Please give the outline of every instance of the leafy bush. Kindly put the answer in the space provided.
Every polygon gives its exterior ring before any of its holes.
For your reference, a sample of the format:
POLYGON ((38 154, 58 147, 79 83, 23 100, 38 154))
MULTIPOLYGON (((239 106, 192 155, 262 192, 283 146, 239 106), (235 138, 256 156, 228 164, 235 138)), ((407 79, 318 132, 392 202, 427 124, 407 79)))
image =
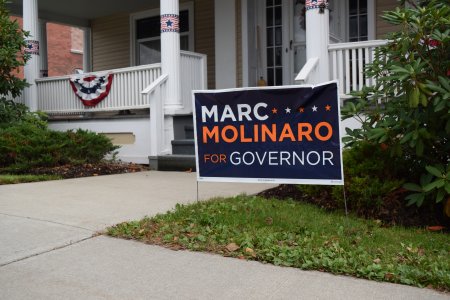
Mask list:
MULTIPOLYGON (((402 162, 398 160, 389 158, 386 154, 386 150, 376 145, 368 143, 356 143, 352 148, 346 149, 343 153, 345 187, 347 202, 349 209, 358 213, 366 217, 376 215, 382 207, 384 199, 392 192, 401 187, 403 181, 399 179, 404 171, 402 162)), ((319 197, 334 202, 336 207, 344 207, 344 198, 343 191, 341 186, 298 186, 298 188, 306 194, 313 197, 319 197)))
POLYGON ((5 171, 22 172, 34 167, 50 167, 69 163, 73 164, 92 163, 98 162, 106 155, 117 149, 106 136, 83 130, 61 132, 49 130, 45 127, 40 127, 28 122, 22 122, 12 126, 0 128, 0 168, 5 171))
POLYGON ((18 97, 27 85, 26 81, 15 76, 19 67, 24 66, 30 57, 24 50, 26 45, 25 39, 29 34, 20 28, 18 22, 10 20, 9 13, 6 9, 6 0, 0 0, 0 171, 10 171, 23 172, 34 167, 50 167, 69 163, 73 164, 92 163, 98 162, 106 155, 113 152, 117 149, 106 136, 83 130, 60 132, 49 130, 47 126, 46 115, 40 112, 30 112, 25 105, 6 100, 6 96, 18 97))
POLYGON ((47 114, 40 112, 30 112, 27 106, 20 103, 16 103, 12 100, 0 99, 0 127, 7 127, 21 122, 25 122, 43 128, 47 127, 46 119, 47 121, 47 114))
POLYGON ((67 144, 64 150, 64 154, 70 158, 71 162, 88 163, 92 163, 97 162, 103 159, 106 154, 112 153, 120 147, 118 146, 114 146, 109 138, 104 135, 95 133, 95 132, 79 129, 75 131, 68 131, 64 133, 65 138, 67 138, 69 142, 67 144))
MULTIPOLYGON (((361 129, 352 130, 347 129, 348 136, 345 141, 350 145, 361 140, 384 146, 392 159, 401 159, 408 169, 403 178, 418 184, 405 184, 405 188, 418 193, 407 196, 408 205, 415 204, 420 207, 425 200, 439 202, 450 195, 450 172, 448 164, 450 160, 450 80, 449 76, 450 68, 450 7, 447 0, 433 0, 411 8, 398 8, 394 11, 388 12, 383 17, 386 21, 399 26, 400 30, 389 35, 389 43, 377 49, 374 62, 367 67, 366 76, 375 77, 377 84, 358 93, 359 99, 356 103, 348 103, 343 110, 344 118, 356 117, 362 124, 361 129)), ((386 171, 393 167, 388 165, 386 171)))

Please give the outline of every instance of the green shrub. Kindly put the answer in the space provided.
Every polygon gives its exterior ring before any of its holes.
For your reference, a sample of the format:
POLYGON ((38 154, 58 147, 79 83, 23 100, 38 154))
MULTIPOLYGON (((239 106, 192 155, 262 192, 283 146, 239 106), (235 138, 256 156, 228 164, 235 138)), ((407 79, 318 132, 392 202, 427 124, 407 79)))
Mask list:
MULTIPOLYGON (((440 202, 450 196, 450 145, 449 141, 450 131, 450 56, 448 51, 450 47, 450 7, 447 0, 435 0, 431 1, 417 1, 419 5, 414 4, 412 8, 398 8, 394 11, 388 12, 382 17, 388 22, 399 26, 400 30, 389 35, 387 45, 378 48, 375 54, 374 62, 367 67, 366 75, 375 78, 377 84, 357 94, 360 98, 356 103, 349 102, 342 111, 345 118, 355 117, 363 123, 361 129, 347 130, 348 135, 345 139, 349 146, 358 141, 366 141, 378 145, 384 145, 388 151, 385 155, 397 159, 401 159, 408 168, 408 172, 403 174, 402 178, 415 184, 405 184, 405 188, 416 193, 407 197, 408 203, 420 206, 426 202, 440 202)), ((390 171, 394 165, 387 165, 386 172, 390 171)))
POLYGON ((11 126, 18 123, 23 122, 29 123, 42 128, 47 128, 47 115, 42 112, 30 112, 27 106, 23 104, 19 103, 15 103, 14 101, 0 98, 0 127, 6 127, 11 126))
POLYGON ((71 162, 90 163, 97 162, 103 159, 106 154, 112 153, 120 147, 118 146, 114 146, 109 138, 104 135, 95 133, 95 132, 79 129, 75 131, 68 131, 63 134, 68 138, 68 143, 65 148, 65 153, 71 160, 71 162))
POLYGON ((7 127, 0 128, 0 169, 11 172, 23 172, 34 167, 50 167, 69 163, 73 164, 92 163, 98 162, 106 155, 115 151, 118 147, 113 145, 106 136, 82 130, 62 132, 54 131, 25 122, 23 122, 7 127))
MULTIPOLYGON (((343 155, 345 186, 348 207, 352 210, 366 216, 371 215, 381 209, 385 197, 391 192, 401 187, 403 181, 399 179, 405 171, 402 162, 397 159, 391 159, 381 147, 368 143, 357 143, 351 148, 344 150, 343 155)), ((298 186, 299 189, 309 196, 318 197, 334 202, 336 207, 344 207, 344 199, 342 186, 298 186)))

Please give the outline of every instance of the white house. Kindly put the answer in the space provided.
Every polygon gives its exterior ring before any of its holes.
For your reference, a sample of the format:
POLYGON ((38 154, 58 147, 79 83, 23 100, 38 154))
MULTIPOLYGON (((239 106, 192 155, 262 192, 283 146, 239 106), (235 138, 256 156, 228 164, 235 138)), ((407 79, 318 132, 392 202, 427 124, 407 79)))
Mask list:
POLYGON ((60 130, 82 128, 108 134, 117 143, 122 145, 119 156, 122 160, 149 164, 162 169, 173 169, 175 164, 187 168, 193 164, 192 115, 191 93, 193 89, 216 89, 252 86, 264 83, 271 85, 287 85, 305 82, 312 84, 338 78, 342 95, 372 83, 371 78, 365 78, 362 72, 364 64, 371 62, 374 48, 384 43, 383 35, 394 29, 380 19, 380 13, 396 6, 396 0, 322 0, 268 0, 91 0, 68 1, 46 0, 13 0, 9 7, 12 13, 24 17, 24 29, 31 32, 30 46, 33 50, 32 58, 25 69, 25 77, 31 85, 20 99, 32 109, 46 111, 51 117, 50 127, 60 130), (70 76, 39 78, 40 70, 46 68, 45 22, 56 22, 83 28, 85 32, 84 53, 84 71, 90 75, 114 74, 109 93, 103 101, 93 107, 84 106, 72 90, 70 76))

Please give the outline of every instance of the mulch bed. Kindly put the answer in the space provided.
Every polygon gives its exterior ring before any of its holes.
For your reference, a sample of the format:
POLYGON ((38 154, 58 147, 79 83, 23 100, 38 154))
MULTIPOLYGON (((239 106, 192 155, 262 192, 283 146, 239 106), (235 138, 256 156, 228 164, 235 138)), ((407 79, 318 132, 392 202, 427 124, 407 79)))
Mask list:
POLYGON ((91 164, 71 165, 65 165, 53 167, 40 167, 28 170, 27 170, 26 174, 42 175, 40 174, 52 175, 56 175, 60 176, 65 179, 74 178, 94 176, 129 173, 132 173, 149 170, 148 166, 130 163, 110 163, 102 162, 100 163, 91 164))
MULTIPOLYGON (((421 226, 419 227, 442 225, 447 232, 450 226, 449 219, 444 217, 442 211, 442 206, 438 205, 433 208, 427 207, 406 206, 404 190, 399 189, 386 196, 383 203, 379 209, 365 210, 353 210, 350 203, 348 207, 349 211, 361 217, 369 219, 381 220, 386 226, 396 225, 409 226, 421 226)), ((268 198, 289 199, 310 203, 331 211, 338 210, 345 210, 335 200, 331 199, 327 193, 323 193, 315 197, 310 196, 305 194, 294 185, 289 185, 283 184, 273 188, 262 192, 258 195, 268 198)))

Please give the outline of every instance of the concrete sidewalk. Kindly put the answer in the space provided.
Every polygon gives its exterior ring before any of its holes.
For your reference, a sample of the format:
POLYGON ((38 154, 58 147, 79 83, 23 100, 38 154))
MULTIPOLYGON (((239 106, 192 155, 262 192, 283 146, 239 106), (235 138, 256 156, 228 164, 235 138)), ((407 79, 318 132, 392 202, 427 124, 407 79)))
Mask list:
MULTIPOLYGON (((449 296, 430 290, 391 284, 373 282, 346 277, 279 267, 202 253, 169 250, 136 242, 97 236, 96 232, 117 223, 163 212, 173 208, 176 203, 187 203, 196 201, 196 189, 195 174, 174 172, 145 172, 139 173, 27 184, 0 186, 0 299, 249 299, 450 299, 449 296)), ((267 185, 199 183, 200 199, 206 199, 216 196, 229 196, 243 193, 252 194, 271 186, 267 185)))

